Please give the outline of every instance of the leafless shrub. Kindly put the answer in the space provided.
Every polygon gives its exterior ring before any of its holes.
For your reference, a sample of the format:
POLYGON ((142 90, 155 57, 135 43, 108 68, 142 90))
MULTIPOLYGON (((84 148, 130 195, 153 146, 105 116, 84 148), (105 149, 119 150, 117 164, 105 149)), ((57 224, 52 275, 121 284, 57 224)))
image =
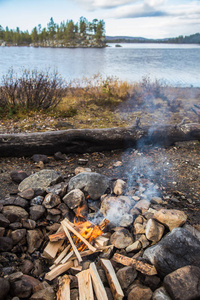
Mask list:
POLYGON ((50 108, 56 107, 60 102, 64 96, 66 87, 63 81, 56 72, 52 73, 33 70, 32 71, 24 69, 21 76, 17 77, 14 73, 13 69, 10 69, 7 75, 3 76, 2 83, 0 87, 0 107, 19 107, 28 109, 43 110, 50 108))

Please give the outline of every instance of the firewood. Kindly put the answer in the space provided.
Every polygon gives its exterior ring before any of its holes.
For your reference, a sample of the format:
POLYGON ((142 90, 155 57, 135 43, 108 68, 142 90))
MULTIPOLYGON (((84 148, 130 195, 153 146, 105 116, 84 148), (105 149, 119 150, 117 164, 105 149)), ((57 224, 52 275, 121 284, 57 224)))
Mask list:
POLYGON ((94 289, 97 299, 98 300, 108 300, 107 294, 100 277, 96 267, 95 263, 91 263, 90 266, 90 272, 94 289))
POLYGON ((98 227, 101 228, 99 229, 103 231, 107 225, 108 225, 110 221, 105 218, 99 223, 98 227))
POLYGON ((70 300, 70 279, 68 275, 66 275, 62 276, 59 280, 59 288, 57 294, 57 300, 70 300))
POLYGON ((61 264, 56 267, 45 275, 45 279, 51 281, 58 276, 65 272, 73 266, 73 261, 70 261, 64 264, 61 264))
POLYGON ((90 274, 90 270, 89 269, 81 272, 76 275, 78 279, 79 293, 79 300, 94 300, 93 290, 92 287, 92 283, 90 274))
POLYGON ((114 299, 117 300, 122 300, 124 296, 124 294, 122 290, 119 282, 116 275, 113 267, 110 261, 105 259, 101 259, 101 264, 106 274, 107 279, 110 286, 111 291, 114 299))
POLYGON ((68 230, 65 225, 64 221, 61 222, 61 223, 65 232, 66 235, 73 249, 76 256, 80 263, 82 260, 82 259, 72 239, 68 230))
POLYGON ((126 256, 121 255, 117 253, 116 252, 112 258, 115 262, 121 263, 123 265, 127 266, 131 266, 131 265, 135 266, 136 270, 137 270, 142 273, 146 275, 156 275, 157 273, 157 272, 154 266, 144 262, 136 259, 130 258, 126 256))
POLYGON ((51 235, 49 235, 49 239, 52 243, 53 242, 65 239, 66 237, 64 230, 63 232, 56 233, 51 235))
POLYGON ((68 245, 60 254, 56 259, 54 262, 55 265, 59 264, 61 260, 65 257, 71 246, 72 245, 68 245))
MULTIPOLYGON (((45 248, 43 252, 43 257, 50 259, 54 259, 55 258, 58 251, 62 245, 64 241, 62 240, 55 242, 49 242, 45 248)), ((58 233, 62 231, 62 226, 60 226, 56 233, 58 233)))
POLYGON ((109 238, 103 237, 104 236, 100 236, 98 237, 97 237, 95 241, 99 246, 103 247, 107 246, 108 242, 109 242, 109 238))
POLYGON ((67 254, 61 261, 62 264, 66 263, 74 254, 74 251, 73 250, 67 254))
POLYGON ((64 241, 62 240, 55 242, 49 242, 45 248, 43 252, 43 257, 50 259, 54 259, 55 258, 58 251, 62 245, 64 241))
POLYGON ((96 248, 91 245, 85 238, 81 236, 82 235, 78 233, 70 224, 67 219, 65 219, 60 223, 63 225, 75 235, 85 244, 86 244, 88 248, 94 252, 96 251, 96 248))

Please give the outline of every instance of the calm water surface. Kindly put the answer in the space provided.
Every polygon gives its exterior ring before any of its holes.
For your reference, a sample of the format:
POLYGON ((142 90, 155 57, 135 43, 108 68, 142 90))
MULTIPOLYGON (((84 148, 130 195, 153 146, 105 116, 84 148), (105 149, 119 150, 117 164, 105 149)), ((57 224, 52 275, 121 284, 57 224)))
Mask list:
POLYGON ((36 68, 44 71, 48 69, 57 70, 60 75, 68 81, 85 76, 90 76, 99 73, 103 76, 115 76, 120 79, 132 82, 140 81, 145 76, 149 76, 153 79, 158 79, 175 86, 196 86, 200 87, 200 45, 188 45, 142 44, 122 44, 122 47, 116 48, 114 44, 110 44, 111 47, 100 49, 94 49, 44 48, 20 47, 0 47, 0 77, 7 73, 8 69, 12 67, 15 71, 19 72, 23 68, 32 69, 36 68))

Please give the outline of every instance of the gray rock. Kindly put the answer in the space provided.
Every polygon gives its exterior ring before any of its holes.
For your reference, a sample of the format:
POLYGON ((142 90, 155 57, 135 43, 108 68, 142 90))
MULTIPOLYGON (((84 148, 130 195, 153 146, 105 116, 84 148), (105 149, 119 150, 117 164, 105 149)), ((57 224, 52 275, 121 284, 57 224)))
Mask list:
POLYGON ((79 189, 74 189, 64 196, 62 200, 63 200, 65 204, 67 204, 69 208, 73 210, 75 208, 81 205, 81 204, 85 199, 84 193, 79 189))
POLYGON ((55 296, 56 296, 54 291, 52 287, 48 287, 46 288, 41 290, 33 294, 30 298, 30 300, 55 300, 55 296))
POLYGON ((200 267, 200 241, 196 238, 188 231, 182 228, 175 228, 161 240, 158 244, 151 247, 145 250, 143 257, 153 264, 154 264, 159 274, 163 277, 176 270, 187 265, 194 265, 200 267))
POLYGON ((35 277, 39 277, 43 272, 43 268, 41 260, 38 259, 34 261, 34 269, 32 273, 33 276, 35 277))
POLYGON ((18 195, 22 198, 27 199, 25 200, 30 200, 34 198, 34 190, 31 188, 27 189, 26 189, 20 193, 18 195))
POLYGON ((152 219, 149 219, 146 225, 145 233, 148 240, 153 241, 155 243, 159 241, 162 237, 164 232, 165 226, 152 219))
POLYGON ((27 233, 28 252, 31 253, 32 253, 40 247, 43 241, 43 236, 40 230, 36 229, 38 230, 34 229, 36 230, 28 230, 27 233))
POLYGON ((147 287, 140 284, 135 284, 128 295, 128 300, 148 300, 152 299, 152 296, 153 294, 150 288, 147 287))
POLYGON ((122 289, 126 289, 128 288, 130 284, 132 284, 135 279, 137 276, 137 272, 133 266, 127 266, 129 267, 124 267, 118 270, 116 274, 122 289))
POLYGON ((46 188, 46 193, 50 193, 55 194, 61 197, 61 198, 64 197, 64 196, 67 192, 68 183, 64 182, 59 183, 57 184, 46 188))
POLYGON ((113 225, 118 226, 119 226, 120 223, 122 219, 123 215, 128 213, 130 209, 130 205, 123 199, 119 198, 121 197, 115 197, 107 195, 103 200, 101 204, 100 210, 101 212, 113 225))
POLYGON ((8 206, 10 205, 19 206, 23 208, 27 208, 29 204, 28 205, 28 201, 20 197, 10 197, 8 198, 4 199, 6 200, 0 200, 0 204, 3 204, 3 206, 8 206))
POLYGON ((30 204, 31 206, 36 205, 42 205, 43 201, 44 201, 44 197, 42 196, 38 196, 34 198, 30 201, 30 204))
POLYGON ((23 275, 23 273, 21 272, 14 272, 16 273, 11 273, 13 274, 9 275, 9 280, 10 282, 14 282, 18 280, 22 279, 23 275))
POLYGON ((12 231, 11 235, 13 242, 14 246, 15 245, 23 239, 26 235, 26 229, 18 229, 13 231, 12 231))
POLYGON ((36 222, 34 220, 28 219, 22 219, 22 224, 24 228, 29 229, 35 229, 36 225, 36 222))
POLYGON ((200 268, 195 266, 190 266, 188 265, 173 272, 167 275, 164 279, 164 285, 167 291, 173 299, 178 300, 183 300, 200 299, 200 268))
POLYGON ((23 299, 25 298, 29 298, 32 292, 32 290, 35 283, 35 286, 37 282, 37 284, 41 283, 36 279, 32 277, 27 275, 23 275, 21 280, 16 281, 12 283, 11 284, 11 292, 12 296, 16 296, 23 299))
POLYGON ((171 298, 166 291, 164 287, 161 287, 156 290, 155 291, 153 295, 153 300, 172 300, 171 298))
POLYGON ((59 196, 55 194, 50 193, 46 195, 42 204, 45 208, 49 209, 53 208, 61 203, 60 197, 59 196))
POLYGON ((161 209, 157 211, 156 211, 153 217, 153 219, 157 220, 159 222, 168 227, 170 231, 175 228, 179 227, 185 224, 187 218, 186 214, 182 211, 177 210, 173 209, 161 209))
POLYGON ((15 206, 5 206, 3 209, 3 213, 6 218, 11 222, 15 222, 19 221, 23 218, 27 218, 28 216, 28 214, 26 210, 21 207, 15 206))
POLYGON ((74 189, 79 189, 83 190, 88 193, 91 199, 96 200, 100 198, 105 192, 108 187, 109 189, 110 183, 110 179, 107 177, 103 175, 96 173, 90 172, 92 173, 86 172, 82 172, 84 173, 79 173, 79 174, 70 179, 68 186, 68 192, 69 192, 74 189))
POLYGON ((11 223, 9 226, 9 228, 13 230, 20 229, 22 228, 22 223, 20 222, 13 222, 15 223, 11 223))
POLYGON ((9 226, 10 222, 4 215, 0 213, 0 226, 5 228, 9 226))
POLYGON ((67 158, 66 154, 64 154, 60 152, 56 152, 54 155, 54 159, 58 161, 61 160, 66 160, 67 158))
POLYGON ((19 184, 18 189, 21 192, 25 190, 26 189, 31 188, 35 191, 42 190, 42 191, 46 189, 48 187, 62 181, 62 179, 61 174, 53 170, 45 169, 31 175, 25 179, 19 184))
POLYGON ((34 162, 38 162, 42 161, 44 163, 48 163, 49 161, 48 157, 46 155, 40 154, 35 154, 31 157, 34 162))
POLYGON ((5 300, 10 290, 10 284, 8 280, 4 278, 0 278, 0 300, 5 300))
POLYGON ((33 262, 27 259, 23 260, 22 261, 22 265, 21 263, 20 269, 23 274, 27 274, 32 270, 34 265, 33 266, 33 262))
POLYGON ((25 179, 25 178, 28 177, 27 173, 25 171, 19 170, 20 171, 15 170, 17 171, 12 171, 10 174, 11 179, 15 182, 19 184, 19 183, 25 179))
POLYGON ((127 247, 133 243, 133 239, 132 236, 127 229, 122 229, 122 230, 115 232, 111 235, 110 240, 111 244, 115 246, 115 247, 119 249, 123 249, 127 247))
POLYGON ((35 221, 36 221, 43 216, 45 212, 45 208, 41 205, 34 205, 36 206, 31 206, 30 209, 30 219, 34 220, 35 221))
POLYGON ((13 246, 13 242, 11 238, 7 237, 0 237, 0 251, 3 252, 9 251, 11 250, 13 246))

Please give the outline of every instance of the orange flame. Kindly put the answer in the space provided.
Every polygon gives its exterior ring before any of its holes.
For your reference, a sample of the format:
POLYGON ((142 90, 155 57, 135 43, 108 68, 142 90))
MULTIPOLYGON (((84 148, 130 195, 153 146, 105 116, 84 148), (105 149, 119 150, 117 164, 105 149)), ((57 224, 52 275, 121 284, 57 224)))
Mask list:
MULTIPOLYGON (((95 239, 103 233, 100 228, 96 225, 88 221, 81 221, 75 222, 75 220, 74 219, 75 228, 89 243, 94 244, 95 239)), ((81 241, 77 238, 75 242, 75 244, 78 249, 78 251, 84 251, 87 246, 81 241)))

